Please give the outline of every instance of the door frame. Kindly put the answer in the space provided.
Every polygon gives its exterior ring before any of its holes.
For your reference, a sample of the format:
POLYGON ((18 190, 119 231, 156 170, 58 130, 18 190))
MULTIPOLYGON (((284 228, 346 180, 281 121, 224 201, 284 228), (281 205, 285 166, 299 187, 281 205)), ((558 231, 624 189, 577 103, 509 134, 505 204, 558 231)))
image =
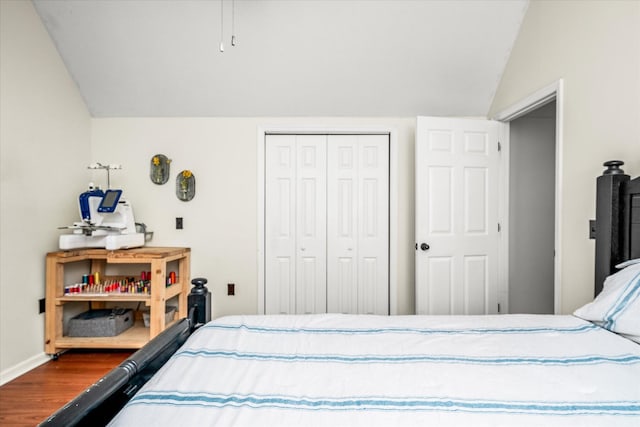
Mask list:
POLYGON ((257 133, 257 234, 257 281, 258 291, 257 314, 265 314, 265 235, 265 147, 266 135, 273 134, 296 135, 306 134, 317 135, 389 135, 389 274, 389 315, 396 315, 398 311, 397 279, 398 257, 398 158, 397 129, 390 127, 338 127, 258 126, 257 133))
POLYGON ((555 155, 555 196, 554 241, 554 314, 560 314, 562 310, 562 220, 563 180, 563 117, 564 108, 563 79, 559 79, 551 84, 529 95, 499 112, 491 119, 505 123, 503 129, 504 133, 501 137, 502 145, 502 151, 499 180, 500 184, 500 211, 499 215, 502 226, 501 240, 499 252, 499 288, 502 298, 498 298, 506 305, 504 312, 508 313, 509 237, 509 170, 510 166, 509 155, 509 122, 523 116, 544 105, 555 100, 556 104, 555 155))

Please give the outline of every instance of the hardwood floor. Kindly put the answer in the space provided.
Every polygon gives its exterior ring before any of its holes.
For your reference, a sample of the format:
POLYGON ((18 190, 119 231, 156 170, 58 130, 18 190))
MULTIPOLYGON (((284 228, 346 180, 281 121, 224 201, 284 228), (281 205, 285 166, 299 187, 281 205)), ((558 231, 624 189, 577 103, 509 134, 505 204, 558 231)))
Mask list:
POLYGON ((0 387, 0 425, 4 427, 33 426, 38 424, 115 367, 134 352, 130 350, 88 351, 84 350, 73 350, 63 354, 56 360, 52 360, 0 387))

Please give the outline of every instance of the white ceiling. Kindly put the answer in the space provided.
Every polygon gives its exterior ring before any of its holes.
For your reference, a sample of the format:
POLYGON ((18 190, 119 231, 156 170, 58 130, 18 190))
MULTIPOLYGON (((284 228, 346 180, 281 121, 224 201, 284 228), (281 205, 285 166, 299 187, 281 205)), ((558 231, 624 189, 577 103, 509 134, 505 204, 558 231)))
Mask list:
POLYGON ((379 116, 408 117, 422 115, 486 116, 528 4, 528 0, 223 0, 224 53, 219 51, 221 36, 221 0, 33 0, 36 8, 82 94, 92 115, 96 117, 199 116, 379 116), (232 21, 237 41, 235 48, 230 44, 232 21))

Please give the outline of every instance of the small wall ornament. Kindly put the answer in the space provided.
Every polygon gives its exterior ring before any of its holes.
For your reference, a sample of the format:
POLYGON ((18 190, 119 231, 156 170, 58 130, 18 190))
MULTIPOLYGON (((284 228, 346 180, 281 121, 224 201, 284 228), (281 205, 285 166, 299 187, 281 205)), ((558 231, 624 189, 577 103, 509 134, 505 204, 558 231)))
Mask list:
POLYGON ((169 179, 170 175, 170 166, 171 160, 164 155, 160 154, 157 154, 152 157, 150 164, 150 177, 151 181, 155 184, 161 185, 166 183, 169 179))
POLYGON ((195 177, 191 170, 183 170, 177 175, 176 180, 176 194, 177 198, 183 201, 188 201, 192 200, 195 195, 195 177))

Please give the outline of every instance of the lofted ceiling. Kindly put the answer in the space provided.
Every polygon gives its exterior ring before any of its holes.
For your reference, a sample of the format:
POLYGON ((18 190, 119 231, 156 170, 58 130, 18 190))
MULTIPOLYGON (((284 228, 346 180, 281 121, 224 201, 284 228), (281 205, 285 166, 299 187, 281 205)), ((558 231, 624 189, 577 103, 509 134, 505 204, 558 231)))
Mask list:
POLYGON ((420 115, 486 116, 528 5, 528 0, 224 0, 147 0, 33 0, 35 7, 94 117, 115 117, 374 116, 410 117, 420 115), (236 37, 236 46, 231 46, 232 29, 236 37), (222 40, 225 52, 219 49, 222 40))

